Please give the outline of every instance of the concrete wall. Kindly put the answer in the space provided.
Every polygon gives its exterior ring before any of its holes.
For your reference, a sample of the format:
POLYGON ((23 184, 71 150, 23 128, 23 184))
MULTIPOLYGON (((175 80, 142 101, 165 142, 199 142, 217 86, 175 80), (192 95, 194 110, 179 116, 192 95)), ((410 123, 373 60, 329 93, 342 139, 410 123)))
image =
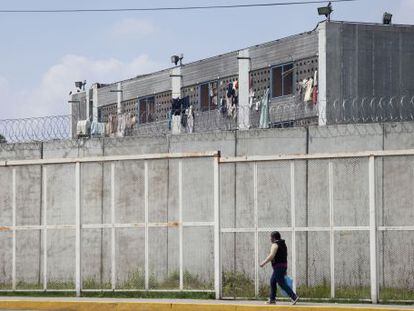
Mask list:
POLYGON ((369 118, 370 122, 374 122, 372 116, 379 116, 377 120, 390 121, 391 116, 400 118, 400 110, 404 109, 402 117, 408 119, 413 112, 412 104, 402 108, 397 105, 388 105, 390 98, 394 96, 407 96, 408 100, 414 96, 414 65, 412 61, 414 54, 414 26, 406 25, 395 25, 365 24, 332 22, 326 24, 326 66, 327 112, 328 124, 337 123, 343 123, 352 117, 361 122, 364 118, 369 118), (362 109, 361 99, 367 97, 369 102, 372 98, 385 98, 384 107, 380 107, 378 99, 372 108, 367 105, 362 109), (359 99, 357 106, 351 107, 352 99, 359 99), (342 107, 342 100, 350 100, 346 106, 342 107), (334 107, 335 100, 339 104, 334 107))
MULTIPOLYGON (((170 136, 54 142, 39 144, 1 145, 0 159, 25 159, 107 155, 190 152, 220 150, 224 156, 343 152, 413 148, 414 125, 410 123, 354 125, 286 129, 254 130, 239 132, 221 132, 170 136)), ((46 173, 37 166, 16 168, 17 211, 16 220, 18 225, 38 225, 43 223, 42 207, 42 194, 47 193, 47 224, 74 224, 74 165, 54 165, 46 167, 46 173), (46 177, 47 190, 41 186, 46 177)), ((19 231, 16 237, 17 264, 16 272, 19 288, 42 287, 43 263, 43 249, 47 246, 48 260, 48 276, 50 288, 74 287, 74 252, 75 238, 73 229, 48 230, 48 245, 43 245, 41 231, 19 231)), ((414 218, 412 211, 411 190, 414 183, 414 160, 409 157, 376 159, 376 191, 379 225, 412 225, 414 218)), ((334 222, 335 226, 368 226, 368 159, 333 160, 334 222)), ((296 226, 325 227, 329 226, 328 160, 295 161, 295 198, 296 226)), ((258 164, 258 227, 278 229, 291 226, 290 161, 258 164)), ((223 228, 254 228, 254 180, 252 164, 222 164, 221 169, 221 220, 223 228)), ((338 289, 369 287, 368 232, 336 232, 335 239, 335 276, 338 289)), ((213 220, 213 190, 212 161, 205 159, 182 160, 183 208, 183 219, 188 222, 213 220)), ((149 161, 149 222, 178 222, 178 174, 179 160, 149 161)), ((252 295, 254 288, 251 283, 254 278, 254 233, 223 233, 223 271, 234 280, 227 281, 227 295, 252 295), (237 290, 228 283, 241 281, 247 286, 242 290, 237 290)), ((329 233, 323 232, 297 233, 297 286, 302 287, 326 287, 330 282, 329 259, 329 233)), ((213 231, 210 227, 184 228, 184 255, 185 287, 194 289, 213 288, 213 231)), ((141 223, 144 219, 144 163, 139 161, 115 163, 115 188, 116 221, 120 223, 141 223)), ((173 225, 163 228, 149 228, 150 288, 178 287, 177 273, 179 265, 178 228, 173 225)), ((81 204, 83 224, 105 224, 111 221, 110 164, 94 164, 82 164, 81 204)), ((379 240, 380 285, 387 288, 397 287, 402 280, 412 287, 412 258, 408 255, 413 246, 405 232, 380 233, 379 240), (396 263, 394 254, 405 254, 396 263)), ((118 228, 116 232, 117 288, 143 288, 144 246, 144 228, 118 228)), ((110 288, 110 229, 82 229, 82 271, 84 287, 110 288)), ((9 226, 12 221, 11 207, 12 199, 11 179, 13 171, 9 168, 0 168, 0 225, 9 226)), ((2 286, 11 287, 11 234, 6 231, 0 233, 2 241, 0 279, 2 286)), ((268 233, 259 233, 259 255, 263 258, 268 250, 268 233)), ((265 292, 269 270, 260 270, 259 277, 261 290, 265 292)), ((289 244, 291 240, 291 232, 281 232, 289 244)))

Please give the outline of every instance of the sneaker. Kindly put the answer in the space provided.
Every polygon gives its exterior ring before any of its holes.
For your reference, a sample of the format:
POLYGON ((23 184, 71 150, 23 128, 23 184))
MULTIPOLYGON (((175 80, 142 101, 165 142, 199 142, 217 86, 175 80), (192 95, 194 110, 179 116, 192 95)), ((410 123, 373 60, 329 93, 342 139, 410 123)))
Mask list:
POLYGON ((271 299, 267 300, 265 304, 269 305, 276 304, 276 300, 269 300, 271 299))
POLYGON ((298 301, 299 300, 299 296, 296 296, 296 298, 291 300, 291 305, 295 305, 298 301))

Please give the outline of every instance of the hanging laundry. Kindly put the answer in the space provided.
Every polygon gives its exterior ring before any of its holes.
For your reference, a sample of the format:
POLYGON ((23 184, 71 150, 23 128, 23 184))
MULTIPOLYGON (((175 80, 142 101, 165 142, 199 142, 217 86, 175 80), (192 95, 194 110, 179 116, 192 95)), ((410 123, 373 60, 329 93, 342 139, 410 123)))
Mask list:
POLYGON ((77 132, 76 130, 77 137, 82 137, 89 136, 90 134, 90 130, 91 124, 89 120, 81 120, 77 122, 77 132))
POLYGON ((249 108, 251 109, 255 103, 254 104, 254 99, 255 93, 252 88, 251 90, 250 88, 249 93, 249 108))
POLYGON ((181 105, 180 98, 175 98, 173 99, 172 100, 172 115, 180 115, 181 111, 181 105))
POLYGON ((119 116, 118 114, 118 119, 117 136, 119 137, 123 137, 125 136, 126 124, 126 116, 121 114, 119 116))
POLYGON ((172 111, 168 111, 167 114, 168 125, 168 129, 171 130, 172 122, 172 117, 173 115, 172 111))
POLYGON ((260 128, 269 128, 269 101, 270 89, 267 89, 261 101, 260 106, 261 104, 261 109, 259 125, 260 128))
POLYGON ((172 133, 173 135, 182 133, 181 132, 181 117, 179 114, 178 116, 174 115, 172 117, 172 133))
POLYGON ((105 123, 102 123, 95 121, 94 120, 91 124, 91 136, 94 137, 103 137, 105 134, 105 123))
POLYGON ((118 127, 118 120, 116 115, 114 115, 110 114, 108 118, 109 128, 109 136, 114 136, 117 131, 118 127))
POLYGON ((314 83, 312 98, 312 102, 315 106, 317 104, 318 98, 318 71, 315 71, 314 76, 314 83))
POLYGON ((193 133, 194 127, 194 118, 193 107, 192 105, 187 109, 186 113, 187 117, 187 128, 186 128, 188 133, 193 133))
POLYGON ((226 100, 223 98, 221 98, 220 101, 220 110, 221 114, 225 115, 227 112, 226 104, 226 100))
POLYGON ((312 100, 313 88, 313 78, 309 78, 306 83, 306 89, 304 97, 304 102, 308 102, 312 100))
POLYGON ((187 126, 188 115, 186 113, 186 112, 182 114, 181 117, 181 126, 184 128, 188 127, 187 126))
POLYGON ((318 98, 318 86, 315 86, 313 89, 312 99, 312 103, 315 105, 317 104, 318 98))

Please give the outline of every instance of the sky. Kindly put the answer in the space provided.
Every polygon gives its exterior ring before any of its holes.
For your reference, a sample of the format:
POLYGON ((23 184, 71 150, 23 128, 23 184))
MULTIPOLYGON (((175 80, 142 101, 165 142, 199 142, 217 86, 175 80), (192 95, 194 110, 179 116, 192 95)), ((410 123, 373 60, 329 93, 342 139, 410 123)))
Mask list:
MULTIPOLYGON (((108 83, 169 67, 171 55, 183 53, 185 63, 314 29, 321 18, 316 11, 318 4, 296 6, 234 9, 201 11, 133 12, 65 14, 18 14, 0 13, 0 35, 2 39, 0 46, 0 119, 69 114, 68 94, 77 80, 86 80, 90 86, 94 82, 108 83)), ((0 9, 71 9, 178 6, 192 5, 261 3, 266 2, 288 2, 289 0, 159 0, 144 1, 124 0, 113 1, 101 0, 70 0, 15 0, 0 2, 0 9)), ((342 21, 381 22, 383 13, 387 11, 393 14, 393 23, 414 24, 414 0, 360 0, 356 2, 335 3, 332 19, 342 21)))

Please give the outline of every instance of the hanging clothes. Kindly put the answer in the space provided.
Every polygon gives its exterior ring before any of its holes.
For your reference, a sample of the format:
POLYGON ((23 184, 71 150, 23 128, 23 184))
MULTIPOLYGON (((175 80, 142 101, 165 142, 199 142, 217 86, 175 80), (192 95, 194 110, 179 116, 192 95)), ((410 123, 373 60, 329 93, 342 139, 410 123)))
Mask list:
POLYGON ((227 116, 231 118, 235 118, 236 114, 236 86, 237 80, 234 84, 231 82, 229 83, 227 87, 226 98, 226 108, 227 116))
POLYGON ((182 133, 181 132, 181 117, 179 114, 178 116, 174 115, 173 117, 172 115, 172 133, 173 135, 182 133))
POLYGON ((109 135, 114 137, 117 132, 118 128, 118 120, 117 115, 113 115, 111 114, 108 119, 109 121, 109 135))
POLYGON ((186 128, 188 133, 193 133, 194 127, 194 118, 193 107, 192 105, 187 109, 186 113, 187 117, 187 126, 186 128))
POLYGON ((269 128, 269 101, 270 89, 267 89, 261 101, 260 106, 261 104, 261 109, 259 125, 260 128, 269 128))
POLYGON ((254 101, 255 91, 254 93, 253 89, 250 89, 249 92, 249 108, 251 109, 254 105, 255 104, 254 101))
POLYGON ((220 101, 220 113, 224 115, 226 115, 227 111, 226 104, 226 100, 223 98, 221 98, 220 101))
POLYGON ((315 71, 314 76, 314 83, 312 98, 312 102, 315 106, 317 104, 318 98, 318 71, 315 71))
POLYGON ((123 137, 125 136, 126 126, 126 116, 121 114, 119 116, 118 114, 118 119, 117 136, 119 137, 123 137))
POLYGON ((90 131, 91 125, 89 120, 81 120, 77 122, 77 130, 76 132, 78 137, 83 137, 88 136, 90 135, 90 131))
POLYGON ((308 102, 312 100, 313 88, 313 78, 309 78, 306 83, 306 89, 304 97, 304 102, 308 102))
POLYGON ((181 111, 181 107, 180 98, 175 98, 173 99, 172 100, 172 115, 180 115, 181 111))
POLYGON ((172 111, 168 111, 167 114, 168 125, 168 129, 171 130, 172 122, 172 117, 173 115, 172 111))
POLYGON ((181 117, 181 126, 184 128, 188 127, 187 126, 187 124, 188 116, 186 112, 182 114, 181 117))
POLYGON ((94 120, 91 124, 91 136, 94 137, 103 137, 105 134, 105 123, 102 123, 95 121, 94 120))

